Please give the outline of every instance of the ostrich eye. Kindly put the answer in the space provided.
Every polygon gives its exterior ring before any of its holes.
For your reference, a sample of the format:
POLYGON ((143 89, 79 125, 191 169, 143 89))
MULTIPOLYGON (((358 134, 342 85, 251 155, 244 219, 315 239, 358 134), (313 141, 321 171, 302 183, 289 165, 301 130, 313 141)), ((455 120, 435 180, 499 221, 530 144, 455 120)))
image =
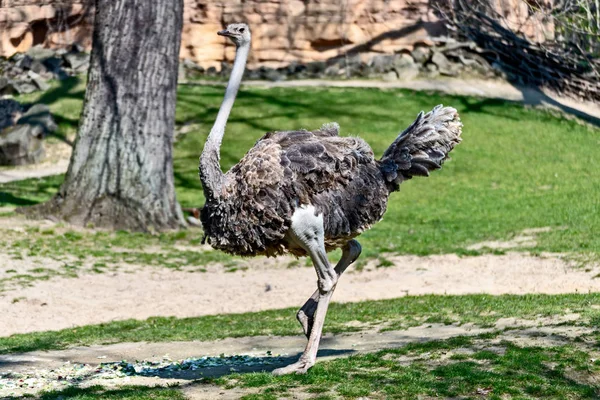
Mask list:
POLYGON ((240 34, 241 33, 244 33, 245 29, 245 27, 244 29, 243 27, 239 29, 240 34))

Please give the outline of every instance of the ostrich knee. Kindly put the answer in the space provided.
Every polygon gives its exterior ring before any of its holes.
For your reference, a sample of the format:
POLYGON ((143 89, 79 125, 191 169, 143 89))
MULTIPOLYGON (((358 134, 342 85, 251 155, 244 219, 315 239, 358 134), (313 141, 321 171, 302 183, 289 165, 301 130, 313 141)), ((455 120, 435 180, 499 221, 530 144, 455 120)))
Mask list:
MULTIPOLYGON (((315 313, 317 308, 319 296, 319 288, 312 295, 298 311, 296 317, 303 329, 305 336, 309 338, 313 323, 315 313)), ((339 279, 339 277, 344 273, 348 266, 354 262, 361 255, 362 248, 358 241, 352 239, 346 243, 342 250, 343 251, 342 256, 338 263, 334 269, 339 279)))

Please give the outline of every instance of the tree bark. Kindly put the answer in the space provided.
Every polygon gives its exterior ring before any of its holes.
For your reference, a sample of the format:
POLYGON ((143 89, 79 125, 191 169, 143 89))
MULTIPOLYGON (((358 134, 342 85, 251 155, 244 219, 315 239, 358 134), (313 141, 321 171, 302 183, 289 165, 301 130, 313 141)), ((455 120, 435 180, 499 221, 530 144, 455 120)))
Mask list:
POLYGON ((186 224, 175 196, 172 155, 179 53, 183 18, 183 0, 96 0, 93 43, 85 100, 76 142, 64 183, 55 197, 48 202, 27 210, 26 213, 54 217, 78 225, 143 231, 176 228, 186 224))

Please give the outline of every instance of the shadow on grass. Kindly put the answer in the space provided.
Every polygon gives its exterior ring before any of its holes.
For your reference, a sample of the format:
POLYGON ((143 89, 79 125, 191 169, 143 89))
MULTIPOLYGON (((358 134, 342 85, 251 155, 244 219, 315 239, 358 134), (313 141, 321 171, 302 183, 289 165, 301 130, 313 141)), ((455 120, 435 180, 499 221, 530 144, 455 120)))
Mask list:
MULTIPOLYGON (((245 363, 234 364, 230 363, 235 360, 237 356, 223 357, 219 357, 213 366, 199 368, 194 370, 190 368, 184 369, 173 369, 149 366, 143 369, 143 371, 134 375, 167 379, 175 379, 190 380, 219 378, 233 374, 242 374, 260 372, 265 372, 269 373, 278 368, 289 365, 297 361, 302 353, 297 353, 296 355, 283 357, 249 357, 245 363)), ((333 357, 346 356, 356 353, 351 349, 336 350, 332 349, 321 349, 318 353, 317 357, 333 357)))
POLYGON ((0 206, 7 206, 11 205, 16 206, 28 206, 37 204, 38 202, 28 198, 24 197, 16 197, 13 193, 9 192, 5 192, 0 190, 0 206))
MULTIPOLYGON (((148 399, 161 400, 181 400, 186 399, 179 390, 170 388, 149 387, 139 386, 129 386, 116 389, 107 389, 98 385, 89 387, 85 388, 72 387, 62 390, 53 391, 42 394, 39 398, 41 400, 53 400, 60 399, 64 400, 73 399, 81 400, 96 399, 111 399, 134 400, 148 399)), ((13 400, 22 399, 23 397, 8 396, 3 398, 7 400, 13 400)))
POLYGON ((0 206, 31 206, 46 201, 57 192, 64 178, 63 174, 36 179, 36 178, 16 181, 0 184, 0 206))

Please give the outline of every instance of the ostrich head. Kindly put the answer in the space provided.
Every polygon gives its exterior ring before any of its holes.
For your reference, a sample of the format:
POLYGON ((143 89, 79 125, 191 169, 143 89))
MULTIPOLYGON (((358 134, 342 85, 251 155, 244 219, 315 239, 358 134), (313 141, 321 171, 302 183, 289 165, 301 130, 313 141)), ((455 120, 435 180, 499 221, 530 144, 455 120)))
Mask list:
POLYGON ((241 23, 235 23, 227 26, 227 28, 218 32, 218 35, 228 37, 238 46, 249 43, 251 39, 250 31, 248 25, 241 23))

